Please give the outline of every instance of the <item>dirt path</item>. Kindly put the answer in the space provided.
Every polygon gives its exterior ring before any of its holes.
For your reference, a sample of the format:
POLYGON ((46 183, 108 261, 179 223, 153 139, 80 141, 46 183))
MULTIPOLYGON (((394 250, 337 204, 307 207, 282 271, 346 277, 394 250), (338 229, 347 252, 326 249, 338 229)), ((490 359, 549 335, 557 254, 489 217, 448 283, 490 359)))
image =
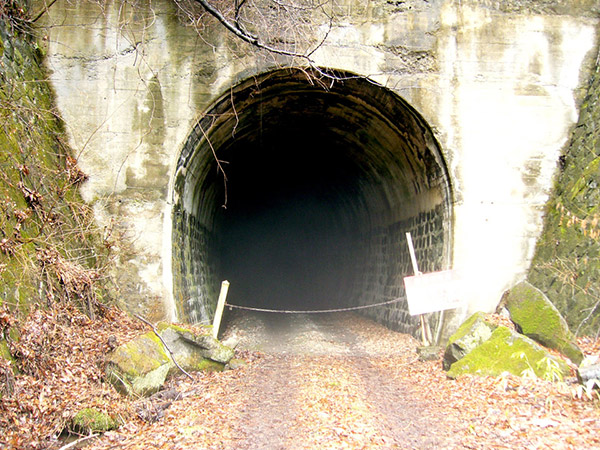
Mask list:
POLYGON ((244 313, 231 315, 223 334, 223 341, 236 344, 239 353, 251 356, 252 361, 244 368, 219 374, 199 375, 194 384, 178 378, 172 384, 183 396, 167 410, 164 419, 154 424, 134 425, 117 433, 108 433, 91 448, 145 448, 246 450, 331 449, 412 449, 444 448, 446 434, 441 422, 423 414, 427 407, 416 400, 409 387, 410 381, 389 378, 378 360, 392 356, 396 365, 409 365, 414 362, 416 342, 411 337, 392 332, 366 319, 351 314, 294 316, 244 313))
POLYGON ((225 327, 223 340, 237 344, 237 353, 249 363, 240 369, 211 374, 196 373, 193 383, 182 376, 173 378, 167 388, 178 390, 180 396, 165 412, 164 417, 154 423, 133 421, 93 442, 89 449, 252 450, 431 449, 558 449, 599 448, 600 415, 595 405, 573 401, 550 383, 512 378, 488 379, 476 377, 448 380, 438 361, 422 362, 416 359, 416 342, 412 337, 391 331, 367 319, 352 314, 330 315, 272 316, 265 314, 235 314, 225 327))
POLYGON ((254 441, 255 446, 238 448, 319 448, 343 448, 343 443, 352 448, 440 448, 444 446, 444 428, 440 419, 434 420, 423 413, 428 408, 416 400, 409 386, 411 382, 389 378, 372 360, 382 356, 395 355, 397 364, 409 364, 414 361, 416 342, 410 337, 389 331, 363 318, 350 314, 294 315, 252 314, 235 315, 224 333, 224 339, 239 340, 238 347, 247 350, 259 350, 279 357, 269 362, 271 373, 256 380, 261 386, 252 392, 255 398, 271 398, 272 400, 254 408, 250 423, 258 417, 263 417, 258 428, 263 441, 254 441), (265 421, 275 417, 279 418, 271 429, 272 435, 265 433, 265 421), (281 442, 282 427, 288 430, 297 429, 297 433, 287 433, 287 442, 281 442), (277 411, 283 401, 287 413, 278 417, 277 411), (273 373, 280 381, 273 382, 273 373), (381 339, 382 331, 387 339, 381 339))

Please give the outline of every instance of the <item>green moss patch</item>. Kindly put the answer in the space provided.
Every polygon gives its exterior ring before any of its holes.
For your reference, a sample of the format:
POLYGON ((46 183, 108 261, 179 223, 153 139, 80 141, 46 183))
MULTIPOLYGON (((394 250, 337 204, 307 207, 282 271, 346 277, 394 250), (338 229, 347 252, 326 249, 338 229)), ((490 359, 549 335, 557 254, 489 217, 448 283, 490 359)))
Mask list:
POLYGON ((495 326, 485 320, 485 313, 481 312, 477 312, 465 320, 455 333, 448 340, 442 363, 445 370, 449 370, 450 366, 463 357, 480 344, 490 338, 495 326))
POLYGON ((196 364, 195 370, 201 371, 214 372, 219 372, 224 370, 225 365, 222 363, 217 362, 209 359, 203 359, 203 360, 196 364))
POLYGON ((525 281, 518 284, 507 293, 504 300, 512 320, 522 333, 549 348, 555 349, 571 359, 574 363, 579 364, 583 358, 583 354, 576 344, 574 335, 569 331, 567 323, 558 310, 539 289, 525 281))
POLYGON ((449 370, 450 366, 470 352, 479 345, 489 339, 495 326, 489 323, 485 319, 485 313, 481 312, 476 312, 465 321, 454 334, 450 337, 444 353, 443 362, 443 366, 445 370, 449 370))
POLYGON ((3 358, 8 361, 13 361, 13 358, 11 354, 9 349, 8 344, 5 340, 1 339, 0 340, 0 357, 3 358))
POLYGON ((158 368, 163 365, 170 363, 170 359, 164 347, 156 335, 151 331, 129 342, 120 346, 112 353, 108 359, 108 363, 118 366, 120 371, 128 377, 133 378, 147 373, 158 368))
POLYGON ((86 408, 79 411, 73 418, 71 422, 71 430, 84 434, 103 432, 117 428, 119 425, 118 421, 114 419, 108 414, 101 412, 94 408, 86 408))
POLYGON ((586 96, 582 104, 578 124, 574 127, 570 143, 561 159, 560 171, 546 209, 543 232, 537 243, 536 250, 527 279, 543 291, 558 309, 576 334, 596 334, 600 323, 600 309, 597 304, 600 282, 600 218, 598 207, 600 203, 600 130, 600 72, 597 68, 593 73, 586 96))
POLYGON ((94 225, 92 211, 80 198, 78 187, 87 177, 79 168, 71 150, 64 142, 68 142, 62 122, 57 118, 54 97, 33 32, 24 32, 24 28, 14 26, 14 20, 24 20, 24 2, 5 2, 4 8, 12 8, 0 18, 0 174, 0 283, 0 294, 3 304, 15 312, 28 313, 33 302, 60 301, 74 302, 91 317, 103 309, 94 307, 109 298, 108 283, 99 282, 102 274, 110 264, 110 246, 103 241, 103 232, 94 225), (18 12, 21 16, 16 18, 12 15, 18 12))
POLYGON ((146 333, 119 347, 107 357, 106 372, 108 379, 120 392, 130 395, 149 395, 159 390, 168 375, 175 373, 179 370, 167 350, 166 345, 179 366, 188 371, 221 371, 233 356, 233 350, 225 346, 208 334, 197 333, 183 326, 164 323, 159 323, 156 328, 162 338, 159 338, 153 331, 146 333))
POLYGON ((551 361, 556 364, 562 377, 569 376, 570 370, 566 363, 551 356, 544 348, 525 336, 520 335, 501 325, 493 331, 491 337, 462 358, 453 364, 447 373, 448 377, 453 378, 466 373, 484 376, 498 376, 506 372, 519 376, 531 373, 541 378, 546 378, 548 373, 543 361, 551 361))

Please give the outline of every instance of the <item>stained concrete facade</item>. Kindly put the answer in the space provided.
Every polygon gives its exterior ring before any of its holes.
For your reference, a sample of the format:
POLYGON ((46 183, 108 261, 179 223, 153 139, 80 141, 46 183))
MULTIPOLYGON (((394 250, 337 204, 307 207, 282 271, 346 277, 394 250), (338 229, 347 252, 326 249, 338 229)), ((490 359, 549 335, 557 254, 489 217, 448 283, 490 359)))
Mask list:
MULTIPOLYGON (((285 263, 274 263, 254 279, 249 268, 260 268, 259 249, 292 247, 309 250, 299 263, 315 290, 332 294, 321 304, 346 305, 374 303, 404 295, 400 278, 412 272, 403 235, 407 230, 415 235, 423 271, 453 268, 463 274, 465 306, 456 317, 477 309, 490 310, 496 305, 503 290, 524 277, 542 226, 542 215, 559 156, 578 117, 578 102, 596 60, 598 17, 594 1, 548 2, 508 1, 337 1, 331 27, 315 15, 308 42, 327 38, 311 56, 315 66, 334 71, 342 81, 283 70, 287 66, 303 66, 307 62, 257 52, 211 21, 202 21, 199 35, 172 1, 158 0, 131 8, 114 1, 101 8, 91 2, 58 1, 44 18, 43 32, 47 34, 47 61, 59 108, 81 166, 91 177, 82 190, 102 226, 113 227, 119 239, 117 276, 125 303, 151 317, 198 321, 209 319, 221 276, 229 276, 227 267, 244 266, 234 273, 257 299, 268 295, 251 285, 269 283, 265 274, 281 271, 285 263), (261 236, 288 236, 282 240, 259 240, 244 247, 253 235, 250 222, 261 236), (222 241, 240 243, 241 255, 222 241), (213 155, 224 162, 225 182, 213 155), (323 282, 317 275, 328 272, 334 274, 323 282), (316 231, 299 239, 306 228, 316 231), (273 201, 263 216, 263 203, 273 201)), ((375 311, 375 317, 408 332, 414 324, 403 302, 375 311)), ((293 260, 297 256, 285 252, 276 256, 293 260)), ((293 284, 289 274, 282 284, 293 284)))

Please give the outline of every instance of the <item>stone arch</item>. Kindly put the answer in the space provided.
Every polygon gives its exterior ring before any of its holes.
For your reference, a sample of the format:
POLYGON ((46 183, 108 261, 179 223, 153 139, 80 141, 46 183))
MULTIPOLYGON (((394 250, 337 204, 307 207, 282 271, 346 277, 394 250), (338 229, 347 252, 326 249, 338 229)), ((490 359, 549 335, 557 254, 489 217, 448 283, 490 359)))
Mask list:
MULTIPOLYGON (((178 319, 193 322, 209 321, 212 315, 221 278, 231 281, 229 302, 276 309, 318 309, 369 304, 405 296, 402 278, 413 273, 404 233, 412 233, 422 272, 450 267, 452 230, 452 192, 449 174, 440 148, 425 120, 404 100, 391 91, 363 77, 337 72, 338 80, 320 77, 318 73, 297 69, 279 69, 242 81, 215 101, 195 125, 180 154, 173 186, 173 291, 178 319), (224 170, 225 178, 217 163, 217 157, 224 170)), ((405 300, 386 306, 364 311, 394 329, 414 333, 416 321, 409 316, 405 300)))

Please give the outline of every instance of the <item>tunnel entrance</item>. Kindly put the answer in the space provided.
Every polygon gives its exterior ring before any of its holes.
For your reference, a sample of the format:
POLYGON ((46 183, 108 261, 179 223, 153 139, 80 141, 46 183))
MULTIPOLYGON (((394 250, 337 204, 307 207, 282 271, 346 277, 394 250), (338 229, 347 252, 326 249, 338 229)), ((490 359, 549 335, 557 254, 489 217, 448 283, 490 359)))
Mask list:
MULTIPOLYGON (((412 273, 404 232, 411 231, 422 271, 438 270, 449 267, 451 226, 451 187, 443 157, 429 127, 414 109, 394 93, 366 79, 337 72, 337 80, 322 77, 319 73, 288 69, 273 71, 240 83, 215 102, 195 126, 180 155, 174 183, 173 248, 174 295, 180 319, 195 322, 211 320, 221 278, 230 280, 229 303, 273 309, 323 309, 376 303, 404 296, 402 278, 412 273)), ((416 321, 408 315, 406 301, 364 311, 394 329, 413 333, 416 321)))

